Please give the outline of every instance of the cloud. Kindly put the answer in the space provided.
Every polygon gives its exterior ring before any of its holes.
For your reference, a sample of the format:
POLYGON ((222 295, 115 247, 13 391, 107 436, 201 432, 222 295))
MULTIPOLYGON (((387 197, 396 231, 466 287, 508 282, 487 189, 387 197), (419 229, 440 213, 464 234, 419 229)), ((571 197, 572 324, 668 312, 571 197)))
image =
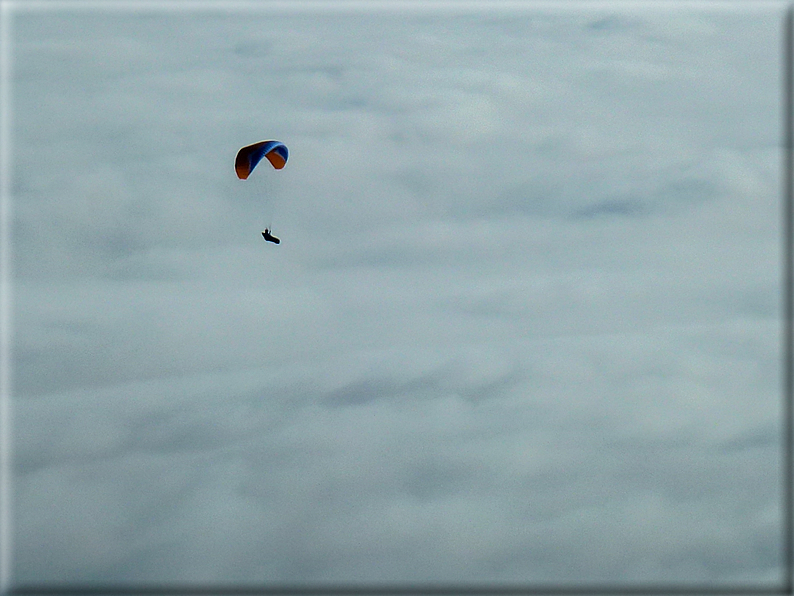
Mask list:
POLYGON ((680 7, 674 10, 590 10, 429 13, 229 11, 16 11, 14 18, 14 246, 15 576, 19 582, 287 582, 775 582, 779 573, 780 252, 778 63, 780 16, 777 6, 742 12, 680 7), (241 145, 266 138, 282 139, 290 148, 290 163, 281 172, 261 168, 246 182, 234 178, 233 157, 241 145), (271 225, 283 244, 266 246, 258 233, 271 225))

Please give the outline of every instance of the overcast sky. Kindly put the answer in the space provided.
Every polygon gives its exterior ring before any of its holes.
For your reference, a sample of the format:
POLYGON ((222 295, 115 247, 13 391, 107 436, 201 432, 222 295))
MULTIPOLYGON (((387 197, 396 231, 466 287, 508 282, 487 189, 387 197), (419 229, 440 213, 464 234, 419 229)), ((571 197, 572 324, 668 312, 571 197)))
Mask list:
POLYGON ((475 4, 458 6, 170 4, 44 9, 20 2, 13 12, 12 138, 14 582, 519 582, 622 582, 775 583, 781 579, 781 63, 783 4, 475 4), (233 159, 240 146, 266 139, 281 139, 291 150, 287 167, 277 172, 264 161, 246 182, 236 179, 233 159), (283 240, 278 246, 262 241, 265 225, 283 240))

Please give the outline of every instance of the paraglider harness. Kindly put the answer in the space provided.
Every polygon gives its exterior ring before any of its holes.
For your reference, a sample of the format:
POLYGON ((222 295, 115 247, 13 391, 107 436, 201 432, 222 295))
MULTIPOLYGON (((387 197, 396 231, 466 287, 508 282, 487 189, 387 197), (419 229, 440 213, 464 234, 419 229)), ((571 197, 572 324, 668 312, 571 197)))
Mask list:
POLYGON ((267 227, 262 233, 262 235, 265 241, 274 242, 272 243, 278 244, 280 243, 280 239, 272 235, 271 235, 270 231, 267 227))

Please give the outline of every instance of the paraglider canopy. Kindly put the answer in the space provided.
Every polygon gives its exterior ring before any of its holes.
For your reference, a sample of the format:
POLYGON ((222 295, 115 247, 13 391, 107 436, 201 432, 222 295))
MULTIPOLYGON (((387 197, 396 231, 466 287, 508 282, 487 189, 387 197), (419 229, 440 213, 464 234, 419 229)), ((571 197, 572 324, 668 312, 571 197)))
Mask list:
POLYGON ((288 157, 288 149, 282 142, 274 140, 263 141, 241 148, 238 152, 235 162, 235 168, 238 178, 246 180, 262 158, 266 157, 271 164, 276 169, 282 169, 286 164, 288 157))

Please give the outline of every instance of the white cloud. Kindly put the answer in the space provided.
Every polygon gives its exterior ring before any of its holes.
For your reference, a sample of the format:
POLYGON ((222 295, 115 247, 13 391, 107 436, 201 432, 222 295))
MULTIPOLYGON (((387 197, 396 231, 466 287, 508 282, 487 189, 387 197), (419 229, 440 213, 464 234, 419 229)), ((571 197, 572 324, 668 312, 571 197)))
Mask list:
POLYGON ((772 581, 778 569, 778 409, 780 392, 779 13, 774 7, 747 13, 679 8, 667 10, 590 10, 472 14, 188 12, 18 12, 15 17, 14 157, 16 573, 19 581, 540 581, 772 581), (233 155, 240 145, 267 137, 287 141, 292 155, 284 171, 261 169, 245 183, 233 177, 233 155), (271 223, 284 242, 276 248, 262 243, 258 230, 271 223))

